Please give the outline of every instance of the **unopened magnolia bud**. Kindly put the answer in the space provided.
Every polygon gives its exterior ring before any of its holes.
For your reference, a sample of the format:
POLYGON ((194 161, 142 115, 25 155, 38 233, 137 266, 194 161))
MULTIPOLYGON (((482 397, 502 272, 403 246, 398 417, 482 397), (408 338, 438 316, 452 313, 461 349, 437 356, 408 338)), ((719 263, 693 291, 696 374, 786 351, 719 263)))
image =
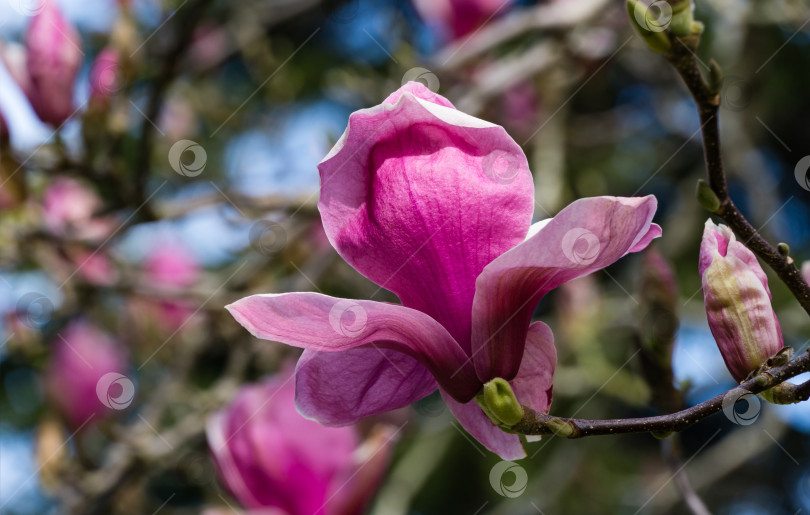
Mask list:
POLYGON ((484 384, 483 391, 483 402, 489 415, 495 418, 495 421, 507 426, 511 426, 516 424, 523 418, 523 409, 516 397, 510 385, 505 379, 500 378, 496 378, 484 384))
POLYGON ((789 256, 790 252, 789 244, 782 242, 777 245, 777 249, 778 253, 784 257, 785 257, 789 256))
POLYGON ((670 2, 672 9, 672 19, 669 28, 676 36, 685 36, 693 33, 693 25, 694 21, 693 16, 693 5, 691 0, 684 0, 686 1, 670 2))
POLYGON ((716 213, 719 209, 721 204, 719 198, 706 181, 699 179, 697 184, 696 195, 698 201, 704 208, 713 213, 716 213))
POLYGON ((708 86, 710 92, 714 94, 718 94, 722 87, 724 77, 722 69, 720 65, 713 58, 709 64, 709 74, 707 86, 708 86))
POLYGON ((756 370, 783 347, 783 339, 780 325, 771 304, 771 297, 766 276, 753 253, 739 241, 728 227, 707 220, 700 251, 699 271, 701 276, 708 322, 728 369, 738 382, 743 381, 752 372, 756 370))

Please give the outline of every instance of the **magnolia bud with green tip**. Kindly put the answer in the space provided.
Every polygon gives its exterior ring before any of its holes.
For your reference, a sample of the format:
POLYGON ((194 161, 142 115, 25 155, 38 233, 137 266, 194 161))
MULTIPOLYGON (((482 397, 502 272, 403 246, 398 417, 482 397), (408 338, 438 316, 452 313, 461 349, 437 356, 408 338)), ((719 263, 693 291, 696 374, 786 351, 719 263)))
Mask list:
POLYGON ((709 326, 729 371, 738 382, 745 380, 752 372, 756 371, 783 348, 783 338, 779 322, 771 305, 771 297, 766 276, 753 253, 740 242, 728 227, 714 224, 710 219, 706 224, 700 251, 699 270, 702 282, 705 304, 709 326))
POLYGON ((782 242, 777 245, 777 250, 781 256, 785 257, 789 256, 790 252, 789 244, 782 242))
POLYGON ((545 427, 549 429, 551 432, 557 436, 564 437, 570 437, 574 433, 574 429, 572 425, 568 422, 564 420, 556 418, 552 418, 554 419, 549 420, 544 423, 545 427))
POLYGON ((699 179, 697 184, 696 195, 698 201, 704 208, 713 213, 715 213, 719 210, 721 203, 719 198, 709 185, 703 179, 699 179))
POLYGON ((669 52, 671 48, 671 43, 668 36, 665 32, 671 20, 671 9, 668 3, 664 1, 655 2, 655 6, 659 11, 657 16, 653 15, 650 7, 636 0, 627 0, 626 6, 629 17, 635 29, 649 47, 655 52, 665 54, 669 52))
POLYGON ((505 380, 501 378, 495 378, 485 384, 483 390, 482 401, 485 407, 485 412, 498 423, 508 426, 512 426, 518 423, 523 417, 523 409, 516 397, 509 383, 505 380))

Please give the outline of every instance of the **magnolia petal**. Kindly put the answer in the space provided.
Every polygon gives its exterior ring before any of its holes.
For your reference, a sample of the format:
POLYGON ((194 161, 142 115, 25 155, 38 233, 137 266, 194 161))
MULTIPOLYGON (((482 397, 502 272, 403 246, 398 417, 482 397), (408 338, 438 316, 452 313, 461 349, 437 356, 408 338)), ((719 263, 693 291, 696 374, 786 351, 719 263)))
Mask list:
POLYGON ((465 351, 469 351, 472 304, 476 277, 490 261, 523 240, 530 224, 533 210, 533 183, 524 153, 503 128, 453 109, 450 103, 418 83, 409 83, 380 105, 352 113, 346 132, 320 165, 321 189, 319 208, 328 239, 343 258, 367 278, 397 294, 405 306, 425 312, 447 328, 465 351))
POLYGON ((305 350, 296 367, 296 406, 302 415, 328 426, 339 426, 351 424, 362 418, 404 407, 422 398, 436 390, 437 384, 429 370, 417 360, 403 353, 384 348, 357 348, 337 353, 305 350))
POLYGON ((641 250, 652 239, 660 234, 660 228, 651 223, 657 204, 653 196, 639 198, 596 197, 578 200, 567 207, 543 227, 531 238, 510 250, 490 263, 477 279, 473 313, 472 354, 478 376, 482 383, 498 376, 510 381, 518 373, 531 317, 538 302, 547 292, 568 281, 608 266, 629 252, 641 250))
POLYGON ((484 413, 475 401, 460 403, 456 401, 444 391, 440 389, 441 394, 450 410, 465 430, 488 449, 505 460, 515 460, 527 456, 518 435, 506 433, 496 426, 484 413))
POLYGON ((480 388, 472 364, 467 355, 442 325, 424 313, 403 306, 363 300, 341 299, 310 292, 254 295, 240 300, 226 307, 236 320, 258 338, 277 341, 293 346, 318 351, 333 352, 361 348, 372 348, 388 349, 404 353, 418 360, 429 369, 440 385, 462 402, 473 398, 480 388))
POLYGON ((548 413, 552 400, 553 378, 557 357, 553 334, 549 326, 542 322, 534 322, 529 328, 522 360, 518 373, 510 383, 519 402, 539 413, 548 413))

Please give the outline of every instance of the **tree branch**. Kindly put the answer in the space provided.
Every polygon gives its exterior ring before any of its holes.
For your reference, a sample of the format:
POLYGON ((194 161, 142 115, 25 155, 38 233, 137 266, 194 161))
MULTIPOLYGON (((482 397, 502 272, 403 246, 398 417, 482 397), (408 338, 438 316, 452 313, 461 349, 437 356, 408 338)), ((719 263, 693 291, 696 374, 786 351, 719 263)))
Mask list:
MULTIPOLYGON (((524 406, 524 417, 519 423, 509 428, 510 432, 528 435, 549 435, 553 434, 570 438, 580 438, 590 436, 629 433, 647 433, 664 434, 681 431, 706 418, 735 404, 753 394, 757 394, 781 384, 797 375, 810 371, 810 352, 806 352, 786 364, 765 371, 723 394, 718 395, 706 401, 681 411, 662 416, 622 419, 590 420, 562 418, 536 412, 524 406)), ((798 386, 790 385, 796 390, 791 400, 795 402, 804 401, 810 398, 810 385, 806 383, 798 386)))
POLYGON ((769 266, 786 285, 807 313, 810 314, 810 287, 802 276, 791 257, 780 254, 774 246, 764 239, 743 215, 729 196, 721 152, 718 122, 718 111, 720 103, 720 95, 704 79, 699 69, 699 62, 695 53, 699 36, 691 35, 682 38, 671 36, 672 50, 666 57, 681 77, 696 103, 702 127, 702 138, 709 185, 720 201, 720 206, 715 213, 723 219, 745 245, 769 266))

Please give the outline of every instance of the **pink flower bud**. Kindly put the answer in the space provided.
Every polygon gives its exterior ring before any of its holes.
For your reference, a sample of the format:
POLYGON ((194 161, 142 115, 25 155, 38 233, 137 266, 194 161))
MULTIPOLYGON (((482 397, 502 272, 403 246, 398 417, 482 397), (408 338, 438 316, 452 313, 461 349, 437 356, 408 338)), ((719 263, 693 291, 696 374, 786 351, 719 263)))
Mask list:
POLYGON ((753 253, 737 240, 734 234, 727 226, 715 224, 709 219, 705 226, 700 252, 699 270, 702 280, 705 304, 709 325, 729 371, 736 380, 741 382, 749 375, 784 346, 780 325, 771 304, 771 297, 766 276, 753 253))
POLYGON ((124 349, 107 334, 85 321, 76 321, 60 332, 54 341, 50 362, 46 371, 46 387, 49 397, 65 417, 70 425, 77 428, 111 414, 128 406, 132 399, 134 392, 133 383, 123 375, 127 367, 127 361, 124 349))
POLYGON ((330 428, 304 418, 296 410, 294 400, 294 378, 289 371, 242 389, 230 405, 209 419, 207 427, 208 442, 222 480, 236 499, 246 508, 253 510, 273 508, 289 515, 353 515, 361 513, 375 492, 389 462, 394 433, 388 427, 374 429, 365 444, 360 444, 354 428, 349 426, 330 428))
POLYGON ((74 84, 82 61, 81 41, 75 29, 63 16, 52 0, 45 0, 41 10, 33 19, 26 34, 25 44, 27 53, 26 64, 29 81, 28 89, 23 83, 19 83, 28 97, 35 112, 43 122, 56 126, 63 124, 73 113, 74 84))

